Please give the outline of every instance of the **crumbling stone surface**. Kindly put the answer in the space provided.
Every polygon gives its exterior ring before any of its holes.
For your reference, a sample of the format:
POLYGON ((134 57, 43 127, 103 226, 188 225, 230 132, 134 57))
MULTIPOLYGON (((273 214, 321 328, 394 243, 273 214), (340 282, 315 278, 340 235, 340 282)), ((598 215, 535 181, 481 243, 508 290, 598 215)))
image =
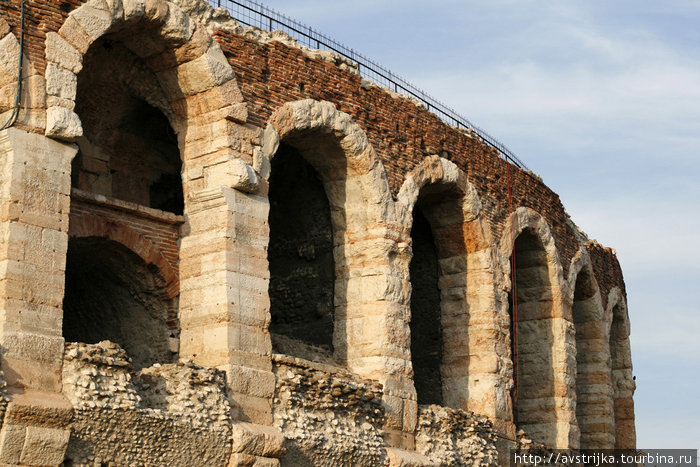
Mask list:
POLYGON ((63 373, 63 392, 75 407, 66 457, 75 465, 92 465, 100 462, 121 465, 224 465, 231 453, 230 407, 226 395, 224 376, 222 372, 190 363, 158 364, 135 373, 125 351, 112 342, 104 341, 97 344, 67 343, 66 348, 63 373))
POLYGON ((274 424, 284 434, 287 453, 281 460, 282 465, 385 465, 387 461, 382 432, 384 410, 381 403, 382 389, 380 384, 360 380, 343 370, 309 362, 293 357, 275 356, 275 373, 277 380, 274 414, 274 424))
POLYGON ((7 394, 7 383, 4 378, 4 373, 0 370, 0 429, 2 426, 9 401, 7 394))
POLYGON ((271 339, 273 352, 277 354, 292 356, 318 363, 334 366, 339 366, 333 357, 331 349, 327 346, 322 346, 314 345, 299 339, 296 339, 275 333, 271 333, 271 339))
POLYGON ((497 465, 498 457, 498 452, 496 448, 496 434, 492 424, 486 417, 479 417, 474 414, 435 405, 420 405, 419 410, 418 428, 416 434, 416 450, 428 458, 436 465, 465 466, 484 466, 497 465))
POLYGON ((177 5, 194 18, 212 30, 224 30, 261 43, 276 41, 301 50, 306 56, 334 64, 343 70, 359 75, 359 67, 356 63, 332 51, 312 49, 298 43, 298 40, 281 30, 268 31, 252 26, 244 26, 233 19, 225 8, 213 8, 209 2, 198 0, 173 0, 177 5))
POLYGON ((380 384, 358 379, 344 370, 288 356, 276 355, 274 369, 277 381, 274 417, 275 425, 283 432, 287 452, 281 459, 281 465, 433 465, 478 466, 497 465, 498 453, 496 446, 497 434, 491 422, 485 417, 476 416, 472 413, 434 405, 419 405, 419 416, 415 442, 415 452, 390 449, 382 438, 385 415, 381 400, 384 390, 380 384))

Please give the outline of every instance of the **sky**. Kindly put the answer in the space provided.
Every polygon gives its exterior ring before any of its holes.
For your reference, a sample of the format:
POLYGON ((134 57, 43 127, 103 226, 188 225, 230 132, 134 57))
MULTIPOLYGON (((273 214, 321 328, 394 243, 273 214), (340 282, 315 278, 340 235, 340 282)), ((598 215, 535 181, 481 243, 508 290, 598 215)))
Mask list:
POLYGON ((696 0, 536 1, 516 0, 357 0, 350 2, 311 0, 263 0, 264 4, 308 25, 367 56, 453 108, 505 144, 554 190, 578 226, 602 244, 615 248, 624 273, 628 295, 634 372, 637 384, 635 399, 638 448, 700 448, 700 305, 700 90, 700 3, 696 0))

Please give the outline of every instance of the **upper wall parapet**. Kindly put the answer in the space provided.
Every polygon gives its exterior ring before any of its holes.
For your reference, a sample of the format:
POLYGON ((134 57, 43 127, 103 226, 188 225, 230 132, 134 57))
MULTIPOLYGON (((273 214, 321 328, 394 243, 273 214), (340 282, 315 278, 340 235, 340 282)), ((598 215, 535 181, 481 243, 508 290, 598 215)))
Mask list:
POLYGON ((233 19, 225 8, 213 8, 209 2, 202 0, 174 0, 174 2, 188 14, 211 31, 220 30, 230 32, 263 44, 275 41, 283 43, 288 46, 297 48, 310 58, 319 59, 335 65, 341 69, 359 75, 358 65, 337 53, 325 50, 313 49, 300 44, 298 40, 281 30, 268 31, 252 26, 245 26, 233 19))

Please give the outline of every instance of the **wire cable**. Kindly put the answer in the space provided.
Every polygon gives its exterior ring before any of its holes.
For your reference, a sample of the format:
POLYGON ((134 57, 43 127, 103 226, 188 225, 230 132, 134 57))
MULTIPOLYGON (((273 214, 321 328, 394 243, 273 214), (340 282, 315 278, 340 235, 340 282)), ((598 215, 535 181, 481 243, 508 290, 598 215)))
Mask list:
POLYGON ((14 106, 11 114, 8 120, 0 128, 0 132, 14 124, 16 119, 19 114, 19 110, 21 94, 22 69, 23 53, 24 31, 24 24, 25 12, 24 8, 25 0, 20 0, 20 26, 19 49, 18 69, 17 76, 16 96, 14 106))

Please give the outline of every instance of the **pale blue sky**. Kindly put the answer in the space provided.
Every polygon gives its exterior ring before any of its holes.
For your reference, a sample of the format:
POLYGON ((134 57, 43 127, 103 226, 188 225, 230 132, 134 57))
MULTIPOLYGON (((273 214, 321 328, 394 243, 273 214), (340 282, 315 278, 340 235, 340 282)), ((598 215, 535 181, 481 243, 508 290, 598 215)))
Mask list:
POLYGON ((636 407, 639 448, 700 448, 700 280, 700 2, 695 0, 573 1, 488 0, 468 1, 359 0, 347 3, 316 0, 263 0, 266 5, 311 26, 384 65, 452 107, 502 141, 557 192, 576 223, 593 238, 616 249, 625 276, 631 322, 634 370, 637 380, 636 407))

